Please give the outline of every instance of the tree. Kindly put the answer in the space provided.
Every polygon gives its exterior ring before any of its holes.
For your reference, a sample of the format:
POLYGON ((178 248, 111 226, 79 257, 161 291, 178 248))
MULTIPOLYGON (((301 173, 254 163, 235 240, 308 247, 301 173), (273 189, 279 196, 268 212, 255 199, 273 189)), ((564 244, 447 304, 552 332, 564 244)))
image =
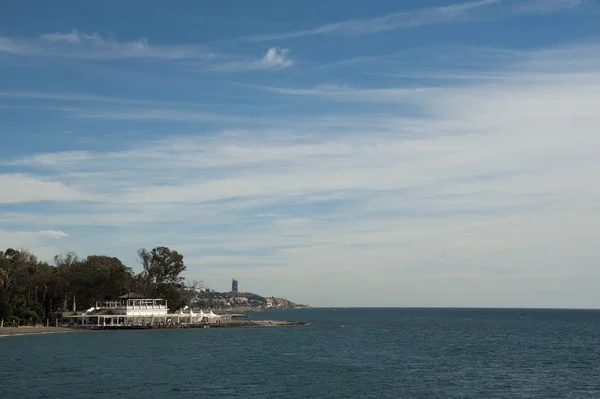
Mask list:
POLYGON ((0 261, 0 273, 1 277, 0 294, 0 317, 6 317, 13 313, 14 310, 24 305, 28 298, 23 294, 27 292, 26 280, 30 271, 28 269, 38 263, 37 258, 24 249, 20 251, 10 248, 2 254, 0 261))
POLYGON ((0 318, 15 323, 33 323, 53 318, 57 311, 70 309, 75 300, 79 310, 95 305, 96 301, 112 298, 132 291, 167 300, 171 309, 177 309, 184 304, 184 280, 180 275, 185 269, 182 255, 166 247, 157 247, 150 251, 142 250, 138 251, 144 270, 138 275, 117 258, 103 255, 93 255, 81 260, 75 252, 54 256, 54 265, 39 261, 34 255, 25 250, 6 249, 0 252, 0 318))
POLYGON ((172 250, 167 247, 157 247, 149 251, 142 249, 138 250, 138 255, 143 268, 141 275, 142 286, 144 293, 148 296, 153 296, 167 299, 171 309, 176 309, 180 307, 182 303, 181 287, 184 279, 180 275, 186 268, 183 260, 183 256, 176 251, 172 250))
POLYGON ((184 280, 180 275, 186 268, 183 260, 183 256, 174 250, 171 250, 167 247, 156 247, 149 252, 145 249, 138 250, 138 255, 143 267, 142 276, 153 284, 159 285, 162 284, 179 284, 184 280))
POLYGON ((82 275, 80 266, 81 262, 77 254, 73 252, 68 252, 65 256, 61 255, 56 255, 54 259, 56 267, 56 280, 55 285, 56 292, 61 294, 63 301, 63 310, 67 310, 69 307, 69 299, 76 296, 77 292, 82 290, 78 286, 84 277, 82 275))
POLYGON ((55 297, 55 293, 53 289, 55 285, 56 268, 44 262, 40 262, 35 267, 29 281, 30 286, 29 291, 32 292, 31 301, 28 305, 28 307, 36 312, 40 317, 43 320, 50 317, 60 302, 60 297, 55 297))
POLYGON ((133 274, 132 269, 124 265, 118 258, 100 255, 89 256, 81 262, 80 279, 77 285, 82 292, 78 299, 79 303, 87 307, 94 306, 96 301, 113 298, 129 291, 132 287, 133 274))
POLYGON ((199 280, 194 280, 189 283, 183 284, 181 290, 182 300, 185 304, 191 308, 197 300, 199 294, 204 286, 203 282, 199 280))

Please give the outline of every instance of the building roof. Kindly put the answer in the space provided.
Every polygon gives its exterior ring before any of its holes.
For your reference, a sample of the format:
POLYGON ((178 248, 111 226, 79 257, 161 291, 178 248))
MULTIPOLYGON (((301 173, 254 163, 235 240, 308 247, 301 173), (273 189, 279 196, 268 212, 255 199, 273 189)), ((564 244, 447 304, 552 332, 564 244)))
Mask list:
POLYGON ((146 299, 147 297, 143 295, 134 293, 129 293, 118 297, 118 299, 146 299))

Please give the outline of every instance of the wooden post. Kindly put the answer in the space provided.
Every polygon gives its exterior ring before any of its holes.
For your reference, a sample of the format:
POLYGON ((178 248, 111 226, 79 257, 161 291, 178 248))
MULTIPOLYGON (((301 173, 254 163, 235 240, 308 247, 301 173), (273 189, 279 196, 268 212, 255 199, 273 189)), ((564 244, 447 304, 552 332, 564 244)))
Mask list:
POLYGON ((56 317, 55 320, 55 327, 58 327, 58 317, 56 317))
POLYGON ((0 328, 3 328, 4 326, 4 321, 3 317, 0 321, 0 328))
POLYGON ((47 327, 49 327, 49 318, 47 318, 46 328, 47 327))

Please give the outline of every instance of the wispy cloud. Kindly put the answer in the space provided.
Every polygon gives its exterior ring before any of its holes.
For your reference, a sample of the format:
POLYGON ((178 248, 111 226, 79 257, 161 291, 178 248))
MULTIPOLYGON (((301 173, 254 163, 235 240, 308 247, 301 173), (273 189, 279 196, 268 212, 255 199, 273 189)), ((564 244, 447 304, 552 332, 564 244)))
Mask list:
POLYGON ((541 14, 546 13, 550 13, 562 10, 574 8, 585 4, 588 0, 529 0, 521 2, 512 5, 511 10, 515 13, 537 13, 541 14))
MULTIPOLYGON (((246 115, 235 115, 222 111, 229 106, 213 101, 200 103, 175 101, 161 101, 96 95, 73 92, 0 91, 0 100, 5 99, 6 103, 0 103, 0 108, 18 109, 41 110, 52 112, 65 118, 122 121, 168 121, 191 122, 217 122, 230 126, 244 126, 272 124, 270 120, 262 120, 247 115, 250 110, 260 110, 260 104, 249 104, 239 107, 247 110, 246 115)), ((257 69, 246 69, 248 64, 238 65, 238 71, 251 71, 257 69)))
POLYGON ((46 201, 77 201, 90 199, 90 197, 77 189, 53 180, 24 174, 10 174, 0 174, 0 186, 6 188, 10 187, 17 188, 13 190, 7 189, 0 190, 0 204, 19 203, 46 201))
POLYGON ((68 234, 64 232, 60 231, 52 230, 47 230, 43 231, 39 231, 34 233, 42 237, 45 237, 57 239, 68 237, 68 234))
POLYGON ((47 33, 35 38, 9 37, 0 37, 0 53, 22 56, 40 56, 73 58, 87 60, 122 60, 141 59, 161 61, 185 62, 189 65, 200 66, 203 70, 222 71, 247 71, 270 70, 285 68, 290 66, 294 63, 288 57, 289 49, 270 48, 262 58, 250 57, 217 52, 207 46, 198 44, 151 44, 147 38, 125 41, 120 41, 115 38, 106 38, 97 33, 87 34, 74 30, 67 33, 47 33))
POLYGON ((144 38, 128 41, 119 41, 115 39, 105 39, 97 33, 87 34, 74 30, 67 33, 51 33, 43 34, 35 39, 0 37, 0 52, 22 55, 37 56, 58 56, 89 59, 115 59, 138 58, 149 58, 169 60, 206 58, 208 59, 217 56, 209 47, 195 44, 177 45, 152 45, 144 38))
POLYGON ((216 69, 220 71, 236 72, 239 71, 262 71, 282 69, 287 68, 293 65, 293 61, 288 57, 289 53, 289 49, 281 49, 273 47, 268 49, 266 53, 262 58, 257 60, 247 59, 229 61, 206 69, 212 70, 216 69))
POLYGON ((347 36, 356 36, 403 29, 409 29, 423 26, 455 22, 484 17, 513 14, 533 14, 554 12, 565 9, 573 8, 584 3, 584 0, 525 0, 516 4, 505 0, 480 0, 445 6, 420 9, 389 14, 369 19, 351 20, 327 24, 315 28, 293 32, 257 35, 246 37, 245 40, 258 42, 294 38, 326 35, 347 36))
POLYGON ((473 48, 458 50, 452 46, 448 49, 436 48, 436 54, 443 54, 446 66, 440 65, 430 70, 403 65, 396 68, 402 72, 372 73, 375 75, 392 78, 416 78, 420 80, 421 85, 393 86, 387 83, 383 86, 363 87, 335 84, 322 84, 306 87, 283 87, 259 85, 252 85, 253 88, 283 95, 311 97, 325 101, 356 102, 398 103, 429 104, 431 98, 441 98, 451 93, 472 92, 468 89, 476 83, 488 88, 500 91, 503 84, 530 86, 553 84, 557 87, 577 83, 585 87, 595 88, 599 84, 597 71, 600 67, 600 46, 595 43, 560 46, 528 52, 481 49, 473 48), (473 70, 467 60, 479 59, 475 64, 477 68, 473 70), (453 59, 461 59, 463 64, 454 64, 453 59), (478 51, 486 55, 481 59, 478 51), (495 57, 489 56, 492 52, 499 56, 495 57))
POLYGON ((270 48, 265 55, 259 62, 259 66, 267 69, 278 68, 284 68, 292 65, 293 62, 287 57, 289 52, 288 48, 279 50, 276 48, 270 48))
MULTIPOLYGON (((365 286, 379 287, 368 305, 397 304, 398 289, 412 305, 425 304, 423 297, 434 304, 469 305, 464 287, 475 281, 486 294, 479 304, 519 305, 531 292, 532 282, 544 281, 544 286, 564 289, 564 279, 585 283, 597 269, 600 190, 596 182, 600 167, 597 105, 600 101, 600 73, 596 46, 582 46, 521 54, 511 65, 497 66, 493 80, 461 79, 448 86, 431 82, 427 88, 407 88, 390 79, 384 89, 327 84, 297 92, 279 91, 283 96, 306 96, 324 103, 343 128, 335 135, 327 125, 305 125, 317 111, 278 120, 279 125, 267 130, 257 128, 143 140, 118 151, 84 150, 32 154, 3 161, 28 171, 27 175, 4 174, 0 187, 11 187, 10 193, 2 192, 0 202, 12 204, 0 213, 0 225, 26 225, 37 231, 66 231, 70 235, 52 243, 62 250, 95 251, 100 240, 126 261, 134 258, 131 248, 167 243, 184 248, 190 274, 212 284, 230 281, 232 267, 247 289, 294 297, 302 301, 352 304, 353 292, 365 286), (337 102, 350 100, 371 111, 349 116, 347 110, 333 107, 337 102), (333 299, 326 288, 333 277, 342 288, 333 299), (27 200, 50 200, 53 208, 34 208, 27 200), (420 111, 401 118, 406 107, 417 107, 420 111), (534 80, 535 73, 544 74, 548 79, 534 80), (518 275, 502 273, 509 266, 518 275)), ((527 304, 557 306, 559 298, 533 296, 527 304)), ((31 250, 47 243, 30 240, 31 250)))
POLYGON ((4 230, 0 228, 0 242, 3 247, 0 250, 4 250, 8 248, 19 249, 31 249, 35 248, 35 255, 42 260, 49 260, 61 250, 57 240, 67 238, 68 234, 62 231, 56 231, 52 230, 40 231, 4 230))

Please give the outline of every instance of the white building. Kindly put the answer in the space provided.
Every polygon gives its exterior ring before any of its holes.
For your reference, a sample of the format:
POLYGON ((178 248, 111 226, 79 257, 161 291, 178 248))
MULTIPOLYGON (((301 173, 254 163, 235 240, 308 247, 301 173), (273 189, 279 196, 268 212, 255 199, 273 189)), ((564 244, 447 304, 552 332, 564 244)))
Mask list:
POLYGON ((162 299, 149 299, 137 294, 130 293, 117 298, 118 299, 112 301, 96 302, 95 308, 88 310, 87 314, 109 312, 115 315, 138 316, 144 316, 148 317, 157 316, 166 316, 168 313, 167 301, 162 299))
POLYGON ((104 328, 108 326, 152 326, 157 325, 180 324, 218 323, 222 320, 231 320, 228 316, 215 315, 212 311, 205 313, 201 310, 197 313, 187 308, 175 314, 168 314, 167 300, 146 298, 137 294, 130 293, 119 297, 114 300, 97 302, 95 307, 89 309, 82 314, 65 316, 66 319, 70 319, 70 323, 78 326, 97 327, 104 328))

